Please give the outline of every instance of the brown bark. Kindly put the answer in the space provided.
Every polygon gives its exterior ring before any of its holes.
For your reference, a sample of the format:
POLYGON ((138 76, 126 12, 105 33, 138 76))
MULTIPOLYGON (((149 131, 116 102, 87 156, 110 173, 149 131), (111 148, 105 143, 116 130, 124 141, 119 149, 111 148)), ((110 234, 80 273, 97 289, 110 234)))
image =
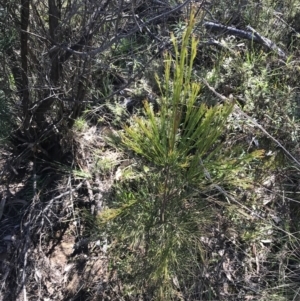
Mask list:
MULTIPOLYGON (((59 43, 58 38, 58 30, 60 14, 55 0, 48 0, 49 12, 49 31, 51 38, 54 43, 59 43)), ((55 52, 50 53, 51 65, 50 79, 52 84, 56 85, 59 81, 60 75, 60 70, 59 55, 58 51, 53 51, 55 52)))
MULTIPOLYGON (((49 33, 51 40, 53 44, 59 44, 60 41, 59 36, 61 34, 59 30, 60 11, 57 4, 56 0, 48 0, 48 6, 49 28, 49 33)), ((50 84, 55 91, 60 81, 61 73, 61 65, 59 59, 59 50, 56 50, 49 53, 50 58, 51 62, 50 77, 50 84)), ((49 97, 49 95, 45 95, 45 100, 41 102, 37 109, 35 113, 36 114, 35 119, 38 125, 42 128, 45 123, 46 119, 45 118, 45 114, 51 107, 55 100, 55 96, 49 97)))
POLYGON ((24 118, 24 128, 27 129, 29 121, 29 102, 30 102, 28 82, 28 35, 27 31, 29 23, 29 0, 21 0, 21 32, 20 36, 21 42, 21 65, 22 69, 21 74, 22 81, 21 82, 21 89, 20 93, 21 95, 22 103, 24 118))

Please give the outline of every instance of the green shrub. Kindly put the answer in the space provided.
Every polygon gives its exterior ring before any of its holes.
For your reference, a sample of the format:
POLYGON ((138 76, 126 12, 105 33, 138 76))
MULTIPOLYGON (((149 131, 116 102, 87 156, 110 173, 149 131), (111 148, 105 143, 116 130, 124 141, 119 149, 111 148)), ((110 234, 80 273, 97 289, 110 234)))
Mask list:
MULTIPOLYGON (((120 143, 115 145, 129 155, 139 154, 132 168, 136 177, 124 178, 115 185, 115 192, 113 200, 107 204, 108 208, 99 216, 99 225, 105 226, 109 237, 115 238, 111 245, 112 265, 117 271, 125 284, 127 279, 127 293, 145 293, 157 300, 173 300, 183 295, 202 294, 195 287, 195 278, 199 279, 206 256, 201 241, 214 223, 214 215, 218 213, 215 204, 209 196, 213 193, 218 196, 218 202, 226 204, 225 200, 228 195, 222 187, 229 188, 248 184, 243 179, 241 171, 246 164, 255 157, 259 157, 260 153, 231 157, 230 152, 223 150, 220 138, 233 107, 233 103, 225 103, 210 107, 202 103, 197 103, 200 87, 199 83, 193 81, 193 63, 196 55, 198 42, 192 34, 195 18, 191 15, 188 25, 183 34, 181 46, 172 35, 175 52, 175 59, 169 54, 165 54, 165 75, 162 81, 158 80, 161 93, 159 113, 155 112, 149 103, 145 101, 144 117, 133 117, 130 123, 120 135, 120 143)), ((201 283, 207 298, 211 295, 209 284, 201 283)))

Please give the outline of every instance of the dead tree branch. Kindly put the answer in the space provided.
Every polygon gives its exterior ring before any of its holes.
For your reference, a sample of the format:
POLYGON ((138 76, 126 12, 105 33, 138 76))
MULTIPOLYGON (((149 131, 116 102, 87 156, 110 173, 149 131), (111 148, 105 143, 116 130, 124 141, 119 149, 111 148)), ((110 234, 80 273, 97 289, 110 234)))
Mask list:
POLYGON ((232 27, 213 22, 205 22, 204 24, 205 28, 216 32, 232 35, 241 38, 256 42, 264 46, 268 49, 273 51, 277 53, 280 58, 286 59, 286 55, 284 51, 281 49, 273 42, 269 39, 261 35, 255 30, 250 26, 246 26, 249 31, 242 30, 232 27))

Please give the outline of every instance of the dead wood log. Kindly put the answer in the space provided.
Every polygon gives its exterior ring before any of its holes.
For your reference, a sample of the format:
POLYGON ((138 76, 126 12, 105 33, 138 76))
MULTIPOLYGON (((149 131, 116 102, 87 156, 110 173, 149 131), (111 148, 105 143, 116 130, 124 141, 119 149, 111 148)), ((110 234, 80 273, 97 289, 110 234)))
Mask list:
POLYGON ((286 59, 286 55, 284 51, 281 49, 273 42, 269 39, 261 35, 255 30, 250 26, 246 26, 249 31, 242 30, 229 26, 228 26, 213 22, 204 22, 205 29, 209 29, 213 31, 231 35, 256 42, 277 53, 280 58, 286 59))

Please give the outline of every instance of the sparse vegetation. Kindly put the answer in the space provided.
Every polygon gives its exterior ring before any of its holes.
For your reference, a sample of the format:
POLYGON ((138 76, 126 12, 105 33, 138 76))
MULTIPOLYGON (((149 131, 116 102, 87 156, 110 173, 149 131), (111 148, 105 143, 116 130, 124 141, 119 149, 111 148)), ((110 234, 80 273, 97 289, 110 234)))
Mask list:
POLYGON ((0 92, 0 225, 0 258, 1 300, 154 300, 221 300, 298 300, 300 295, 299 208, 299 76, 300 1, 212 1, 208 2, 151 0, 125 1, 0 1, 0 47, 1 51, 0 92))

